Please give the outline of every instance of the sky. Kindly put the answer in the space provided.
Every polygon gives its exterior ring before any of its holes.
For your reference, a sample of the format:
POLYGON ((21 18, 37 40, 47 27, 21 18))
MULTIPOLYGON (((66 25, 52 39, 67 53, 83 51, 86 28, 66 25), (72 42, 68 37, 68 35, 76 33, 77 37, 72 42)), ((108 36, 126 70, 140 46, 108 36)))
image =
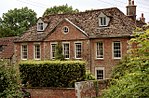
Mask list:
MULTIPOLYGON (((37 13, 37 17, 41 17, 46 9, 51 7, 56 6, 68 4, 68 6, 72 6, 75 9, 79 9, 79 11, 82 11, 94 9, 101 9, 105 8, 116 7, 120 9, 123 13, 126 13, 126 5, 128 4, 128 0, 2 0, 0 3, 0 17, 2 17, 3 13, 7 13, 8 11, 8 10, 16 8, 28 7, 28 8, 33 10, 37 13)), ((136 6, 137 4, 137 18, 138 20, 140 16, 141 18, 141 13, 144 13, 144 17, 146 18, 146 22, 149 22, 149 0, 134 0, 135 4, 136 6)))

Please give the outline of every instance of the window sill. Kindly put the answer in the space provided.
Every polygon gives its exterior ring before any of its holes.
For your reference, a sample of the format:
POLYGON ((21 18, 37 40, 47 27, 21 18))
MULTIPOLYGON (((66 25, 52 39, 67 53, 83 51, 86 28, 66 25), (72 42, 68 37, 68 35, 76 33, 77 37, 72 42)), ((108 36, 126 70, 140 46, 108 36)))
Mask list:
POLYGON ((33 59, 38 61, 42 59, 33 59))
POLYGON ((29 60, 27 59, 20 59, 24 61, 29 60))
POLYGON ((77 60, 81 60, 83 58, 74 58, 77 60))
POLYGON ((104 60, 104 58, 94 58, 97 60, 104 60))
POLYGON ((121 60, 123 58, 119 57, 121 58, 112 58, 115 60, 121 60))

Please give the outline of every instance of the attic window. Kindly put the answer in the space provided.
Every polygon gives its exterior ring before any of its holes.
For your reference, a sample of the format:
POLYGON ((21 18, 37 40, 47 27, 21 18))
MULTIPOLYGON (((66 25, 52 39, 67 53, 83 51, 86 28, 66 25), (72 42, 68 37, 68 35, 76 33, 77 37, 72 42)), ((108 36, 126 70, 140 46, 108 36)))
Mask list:
POLYGON ((106 24, 106 17, 100 17, 100 24, 103 26, 107 25, 106 24))
POLYGON ((64 26, 63 29, 62 29, 64 34, 67 34, 69 32, 69 28, 66 26, 64 26))
POLYGON ((103 13, 100 13, 99 18, 99 26, 108 26, 109 24, 110 18, 103 13))
POLYGON ((38 31, 43 31, 44 29, 44 23, 38 23, 37 28, 38 31))

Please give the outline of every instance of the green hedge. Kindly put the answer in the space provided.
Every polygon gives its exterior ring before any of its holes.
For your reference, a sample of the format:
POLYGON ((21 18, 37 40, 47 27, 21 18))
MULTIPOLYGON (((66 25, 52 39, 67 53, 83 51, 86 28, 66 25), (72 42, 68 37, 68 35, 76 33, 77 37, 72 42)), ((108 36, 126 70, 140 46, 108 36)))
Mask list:
POLYGON ((22 80, 22 84, 26 85, 24 86, 37 87, 74 87, 74 82, 79 81, 80 81, 84 80, 85 76, 85 62, 81 61, 24 61, 26 62, 22 62, 19 64, 20 74, 22 80))

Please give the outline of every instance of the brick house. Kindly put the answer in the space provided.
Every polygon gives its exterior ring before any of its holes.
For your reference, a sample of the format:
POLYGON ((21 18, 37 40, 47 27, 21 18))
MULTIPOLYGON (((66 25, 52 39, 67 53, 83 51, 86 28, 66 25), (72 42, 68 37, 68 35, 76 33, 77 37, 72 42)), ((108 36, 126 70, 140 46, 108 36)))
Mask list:
POLYGON ((87 62, 87 69, 91 71, 95 75, 97 79, 102 79, 109 78, 111 71, 112 67, 118 63, 127 53, 128 41, 130 39, 134 29, 135 25, 136 10, 136 6, 134 5, 134 1, 129 0, 129 3, 127 7, 127 16, 117 8, 115 7, 88 11, 84 12, 80 12, 75 14, 59 14, 51 15, 39 18, 36 25, 32 27, 17 40, 15 42, 15 55, 17 62, 24 60, 53 60, 55 57, 55 50, 56 44, 61 43, 63 48, 63 52, 65 59, 74 60, 83 60, 87 62))
POLYGON ((17 39, 17 37, 7 37, 3 38, 0 38, 0 59, 3 60, 7 60, 9 64, 13 64, 14 62, 14 45, 13 41, 17 39))

